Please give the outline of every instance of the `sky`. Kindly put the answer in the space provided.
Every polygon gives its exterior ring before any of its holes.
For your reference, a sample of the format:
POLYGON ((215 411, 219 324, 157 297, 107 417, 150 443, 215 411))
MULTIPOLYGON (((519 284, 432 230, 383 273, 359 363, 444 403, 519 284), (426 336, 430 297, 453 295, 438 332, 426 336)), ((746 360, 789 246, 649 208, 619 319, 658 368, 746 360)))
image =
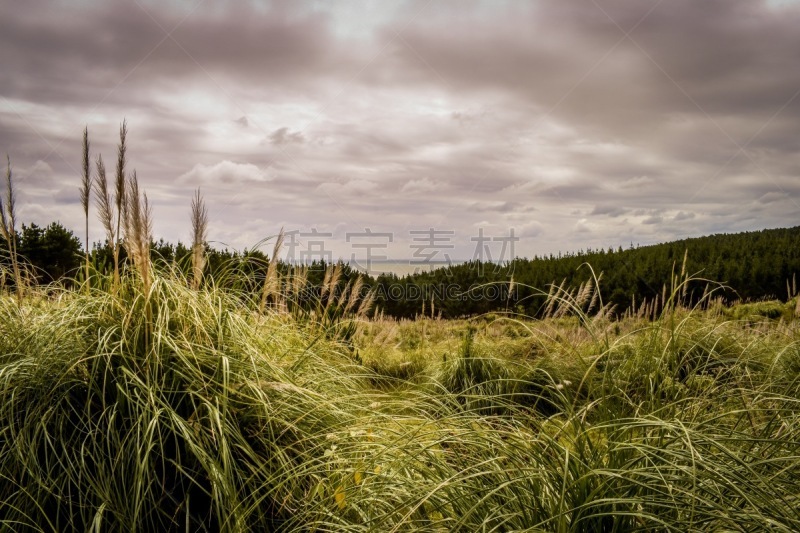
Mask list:
MULTIPOLYGON (((190 200, 199 187, 209 210, 209 242, 219 248, 269 248, 280 227, 292 235, 284 254, 313 259, 316 250, 349 260, 409 259, 420 262, 478 258, 497 260, 579 250, 648 244, 690 237, 798 225, 800 207, 800 3, 789 0, 354 0, 350 1, 140 0, 0 0, 0 151, 9 154, 18 197, 18 220, 43 225, 57 220, 83 238, 83 216, 79 196, 82 130, 88 126, 92 160, 100 153, 112 168, 122 120, 127 120, 129 164, 153 206, 155 239, 188 242, 190 200)), ((92 207, 90 241, 104 238, 92 207)))

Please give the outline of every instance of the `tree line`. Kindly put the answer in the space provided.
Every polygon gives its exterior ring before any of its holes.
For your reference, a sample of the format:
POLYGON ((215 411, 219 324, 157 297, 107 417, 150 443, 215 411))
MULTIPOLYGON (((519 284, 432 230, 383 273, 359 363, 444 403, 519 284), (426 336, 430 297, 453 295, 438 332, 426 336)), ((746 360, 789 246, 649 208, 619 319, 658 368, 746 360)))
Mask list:
POLYGON ((641 247, 592 250, 556 255, 538 256, 531 259, 519 258, 502 265, 471 262, 402 278, 390 275, 379 276, 375 282, 385 287, 396 284, 423 288, 395 290, 395 294, 422 294, 416 299, 387 299, 383 304, 386 314, 397 317, 410 317, 421 312, 425 301, 429 312, 451 317, 505 310, 521 312, 529 316, 541 316, 551 286, 577 287, 597 276, 601 277, 599 285, 604 302, 612 305, 616 314, 635 311, 648 301, 664 300, 664 294, 669 291, 676 275, 692 278, 686 294, 687 304, 699 300, 710 285, 726 303, 742 300, 789 299, 797 294, 796 276, 800 269, 800 225, 798 227, 706 236, 641 247), (460 294, 448 289, 464 288, 460 294))
MULTIPOLYGON (((501 265, 474 261, 402 277, 390 274, 373 277, 364 275, 364 290, 374 290, 376 297, 376 310, 392 317, 408 319, 424 313, 449 318, 506 310, 541 316, 549 286, 576 287, 599 275, 603 301, 611 304, 617 314, 636 309, 645 302, 661 298, 680 269, 694 279, 688 298, 699 298, 706 289, 706 280, 724 285, 718 292, 727 303, 737 300, 788 299, 797 294, 796 277, 800 269, 800 227, 708 236, 626 249, 589 250, 565 254, 519 258, 501 265)), ((17 253, 36 283, 64 282, 68 285, 81 278, 84 253, 80 239, 57 221, 45 226, 23 225, 17 236, 17 253)), ((255 290, 263 278, 271 260, 259 250, 242 251, 218 250, 206 245, 206 279, 220 285, 237 283, 238 288, 255 290)), ((189 276, 193 247, 181 243, 173 244, 162 240, 150 243, 151 260, 157 265, 179 268, 189 276)), ((106 242, 93 244, 89 256, 95 272, 111 272, 114 249, 106 242)), ((316 262, 307 266, 307 281, 310 291, 322 285, 327 264, 316 262)), ((353 283, 360 273, 345 264, 341 284, 353 283)), ((8 267, 8 246, 0 239, 0 263, 8 267)), ((280 262, 278 270, 287 274, 293 266, 280 262)), ((126 248, 121 247, 121 265, 127 264, 126 248)), ((3 283, 12 284, 14 280, 6 279, 3 283)))

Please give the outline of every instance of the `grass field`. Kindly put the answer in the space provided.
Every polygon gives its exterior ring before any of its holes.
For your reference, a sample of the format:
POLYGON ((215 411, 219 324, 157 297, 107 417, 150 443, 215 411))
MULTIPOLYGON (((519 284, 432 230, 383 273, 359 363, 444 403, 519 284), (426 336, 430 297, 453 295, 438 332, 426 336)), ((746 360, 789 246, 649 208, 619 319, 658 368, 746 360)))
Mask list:
POLYGON ((368 531, 798 531, 800 524, 800 335, 794 301, 781 305, 777 318, 766 318, 761 307, 686 309, 672 302, 655 322, 632 318, 614 322, 565 293, 552 295, 556 318, 539 321, 500 315, 457 321, 426 319, 411 321, 368 320, 340 296, 338 316, 323 305, 302 313, 285 300, 300 282, 288 282, 281 297, 218 290, 210 282, 199 289, 175 272, 155 271, 146 285, 135 272, 127 272, 116 286, 110 277, 93 279, 91 290, 33 289, 23 298, 0 296, 0 521, 5 530, 80 531, 250 531, 255 530, 368 531))

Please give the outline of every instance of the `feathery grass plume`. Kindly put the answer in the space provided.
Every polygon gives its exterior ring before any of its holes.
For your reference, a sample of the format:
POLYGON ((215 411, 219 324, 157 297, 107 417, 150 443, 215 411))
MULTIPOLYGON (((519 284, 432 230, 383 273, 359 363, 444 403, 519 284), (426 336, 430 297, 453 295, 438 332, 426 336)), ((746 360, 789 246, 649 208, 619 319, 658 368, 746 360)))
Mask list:
POLYGON ((359 306, 356 312, 356 317, 361 318, 366 318, 370 311, 371 311, 375 301, 376 295, 376 291, 374 287, 363 297, 359 306))
POLYGON ((508 313, 510 306, 510 304, 512 299, 513 291, 515 287, 515 283, 513 274, 512 274, 509 281, 508 289, 508 293, 506 299, 506 310, 508 313))
POLYGON ((125 196, 126 200, 124 226, 124 239, 126 249, 142 279, 145 296, 149 293, 151 282, 150 245, 152 229, 152 215, 146 194, 140 194, 136 171, 134 170, 128 178, 127 189, 125 196))
POLYGON ((274 244, 272 256, 269 259, 269 264, 262 289, 261 301, 260 308, 263 313, 269 300, 272 299, 277 308, 279 300, 280 276, 278 270, 278 266, 279 262, 278 258, 283 245, 285 235, 282 227, 274 244))
POLYGON ((647 298, 643 297, 641 304, 636 314, 637 318, 643 318, 646 316, 647 310, 647 298))
POLYGON ((556 306, 558 302, 559 297, 558 295, 563 292, 566 284, 566 278, 564 278, 559 286, 555 285, 555 281, 551 285, 546 300, 547 305, 543 317, 548 318, 553 317, 557 310, 556 306))
POLYGON ((594 289, 589 305, 587 309, 587 314, 592 312, 596 308, 598 309, 598 313, 602 312, 602 305, 597 307, 600 300, 600 293, 599 284, 597 284, 594 289))
POLYGON ((320 303, 324 299, 326 295, 329 288, 328 287, 333 269, 330 265, 325 270, 322 283, 320 290, 320 303))
POLYGON ((574 302, 577 307, 583 308, 587 302, 589 302, 592 295, 594 287, 591 278, 584 283, 581 284, 574 302))
POLYGON ((196 291, 200 285, 206 261, 205 252, 205 243, 207 239, 208 223, 208 213, 199 189, 198 187, 191 203, 192 239, 192 278, 191 285, 196 291))
POLYGON ((88 291, 90 284, 90 269, 89 214, 90 194, 92 186, 92 182, 90 170, 89 150, 90 144, 88 138, 88 126, 86 126, 83 133, 83 141, 82 146, 83 150, 82 159, 82 178, 80 192, 81 204, 84 211, 85 221, 85 282, 88 291))
POLYGON ((307 265, 295 265, 290 267, 290 276, 284 288, 284 299, 287 310, 291 313, 296 321, 307 320, 311 318, 308 311, 309 293, 307 292, 309 268, 307 265))
POLYGON ((337 263, 327 269, 321 290, 321 294, 319 302, 320 306, 319 313, 321 320, 327 320, 331 315, 334 310, 336 299, 336 294, 343 270, 343 263, 337 260, 337 263), (326 304, 322 307, 323 300, 326 304))
POLYGON ((361 295, 360 294, 364 284, 363 276, 359 274, 355 282, 352 286, 349 293, 349 298, 345 305, 344 312, 345 315, 349 314, 355 306, 359 300, 361 295))
POLYGON ((152 214, 146 194, 140 194, 135 168, 128 179, 125 196, 126 202, 124 209, 125 248, 132 260, 142 280, 142 292, 145 304, 144 313, 145 319, 144 338, 145 346, 149 349, 153 328, 153 303, 150 299, 152 283, 152 268, 150 258, 150 244, 152 232, 152 214))
POLYGON ((339 261, 332 266, 329 266, 326 270, 321 291, 321 299, 325 299, 327 295, 327 302, 331 302, 334 297, 339 283, 340 282, 344 264, 339 261))
POLYGON ((680 278, 677 282, 682 285, 681 296, 681 301, 685 301, 685 297, 687 292, 688 287, 688 283, 684 283, 688 278, 688 274, 686 270, 688 258, 688 248, 686 248, 683 259, 681 269, 680 278))
POLYGON ((582 291, 583 284, 576 289, 564 289, 555 295, 557 306, 552 316, 554 318, 562 318, 569 315, 572 312, 580 309, 576 304, 578 293, 582 291))
MULTIPOLYGON (((6 207, 2 196, 0 196, 0 230, 4 239, 8 242, 10 247, 10 235, 9 228, 8 217, 6 213, 6 207)), ((7 178, 10 173, 10 160, 9 160, 7 172, 7 178)))
POLYGON ((335 309, 341 313, 341 310, 343 310, 347 304, 348 299, 350 294, 352 285, 352 281, 347 281, 343 290, 336 299, 335 304, 335 309))
POLYGON ((299 302, 305 297, 305 291, 308 280, 309 267, 305 264, 300 266, 296 266, 292 268, 291 293, 292 298, 299 302))
POLYGON ((22 279, 17 255, 16 212, 16 203, 14 191, 10 158, 7 154, 6 191, 6 200, 5 205, 0 197, 0 230, 8 246, 12 267, 17 297, 21 300, 23 293, 22 279))
MULTIPOLYGON (((115 213, 114 204, 109 190, 105 166, 101 154, 97 154, 96 167, 97 177, 94 183, 95 193, 97 200, 98 217, 106 233, 106 238, 109 247, 113 250, 116 242, 114 224, 115 213)), ((118 281, 115 276, 115 282, 118 281)))
POLYGON ((119 285, 120 266, 119 261, 120 239, 123 225, 128 218, 125 210, 127 209, 126 192, 127 187, 125 171, 127 146, 126 144, 127 130, 127 122, 123 120, 120 130, 120 142, 118 146, 115 185, 116 222, 115 237, 113 245, 114 255, 114 272, 115 285, 119 285))

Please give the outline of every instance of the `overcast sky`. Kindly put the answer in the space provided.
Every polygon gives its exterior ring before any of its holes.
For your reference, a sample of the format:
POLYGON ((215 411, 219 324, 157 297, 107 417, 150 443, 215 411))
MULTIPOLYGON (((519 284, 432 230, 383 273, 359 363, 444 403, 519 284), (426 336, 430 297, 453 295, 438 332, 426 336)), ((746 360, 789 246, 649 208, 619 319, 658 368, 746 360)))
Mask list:
MULTIPOLYGON (((390 247, 372 253, 397 258, 431 254, 430 235, 409 233, 434 229, 442 247, 436 259, 473 257, 481 227, 485 238, 516 235, 515 255, 524 256, 580 249, 660 242, 692 236, 798 225, 800 216, 800 6, 797 2, 762 0, 322 1, 0 0, 0 151, 9 153, 19 194, 19 219, 43 225, 57 219, 83 237, 79 192, 81 131, 88 124, 93 158, 100 152, 112 167, 120 122, 125 118, 129 128, 129 160, 154 207, 156 238, 186 242, 190 237, 189 206, 193 190, 200 186, 210 212, 210 240, 241 249, 273 235, 280 229, 332 233, 327 238, 300 237, 297 252, 322 239, 334 257, 366 254, 362 245, 386 243, 387 238, 346 236, 354 232, 392 233, 390 247)), ((103 237, 93 210, 90 240, 103 237)), ((498 259, 503 241, 486 241, 490 253, 498 259)))

